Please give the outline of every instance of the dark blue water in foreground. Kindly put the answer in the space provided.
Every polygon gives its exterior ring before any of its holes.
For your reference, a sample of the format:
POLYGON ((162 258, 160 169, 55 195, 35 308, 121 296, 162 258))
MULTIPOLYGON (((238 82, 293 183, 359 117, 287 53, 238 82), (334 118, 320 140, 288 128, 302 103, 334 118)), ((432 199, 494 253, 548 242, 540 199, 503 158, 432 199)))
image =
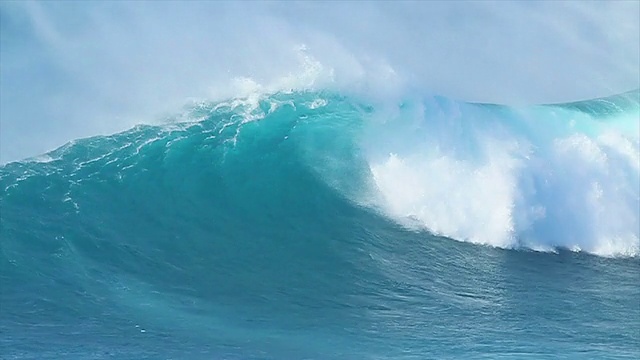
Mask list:
MULTIPOLYGON (((638 255, 638 171, 633 162, 637 153, 638 102, 619 107, 594 103, 529 109, 527 113, 496 106, 454 103, 434 98, 421 111, 419 126, 408 126, 411 136, 395 137, 406 126, 380 121, 376 107, 331 93, 297 93, 271 95, 258 102, 203 104, 190 110, 189 121, 160 126, 141 126, 117 135, 78 140, 42 157, 0 167, 1 234, 0 243, 0 357, 4 359, 494 359, 640 359, 640 259, 638 255), (395 189, 384 176, 386 160, 376 160, 388 144, 397 144, 394 153, 408 159, 458 159, 502 180, 512 178, 515 190, 498 189, 498 194, 513 194, 509 216, 488 221, 485 215, 503 207, 468 207, 463 203, 475 203, 472 194, 490 191, 480 179, 443 194, 442 202, 432 202, 433 192, 424 191, 422 208, 397 191, 416 183, 403 178, 395 189), (482 169, 492 159, 481 135, 490 132, 531 145, 513 177, 482 169), (436 157, 414 135, 422 130, 446 140, 436 157), (491 227, 510 230, 500 242, 485 241, 484 230, 491 227), (522 220, 533 202, 544 209, 544 216, 522 220), (565 157, 567 146, 587 157, 565 157), (431 213, 425 210, 449 207, 461 211, 431 213), (597 203, 586 191, 596 186, 597 203), (570 169, 562 177, 553 174, 565 166, 570 169), (606 133, 618 134, 617 148, 606 133), (606 155, 605 160, 592 154, 597 150, 606 155)), ((384 115, 400 121, 416 114, 416 106, 405 104, 384 115)), ((458 179, 445 174, 431 173, 419 180, 431 184, 444 177, 458 179)))

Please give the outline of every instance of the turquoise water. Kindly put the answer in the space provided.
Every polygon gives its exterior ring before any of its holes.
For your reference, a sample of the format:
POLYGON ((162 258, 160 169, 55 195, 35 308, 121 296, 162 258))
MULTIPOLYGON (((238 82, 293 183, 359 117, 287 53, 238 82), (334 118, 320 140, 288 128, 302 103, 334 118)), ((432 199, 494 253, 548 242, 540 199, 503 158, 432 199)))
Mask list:
POLYGON ((114 135, 77 140, 40 157, 8 164, 0 168, 1 209, 0 266, 0 354, 9 359, 419 359, 431 358, 632 359, 640 357, 639 156, 637 91, 608 99, 625 106, 597 107, 594 102, 521 108, 464 103, 438 97, 408 98, 398 104, 381 104, 351 95, 320 91, 267 94, 254 98, 195 104, 180 118, 159 126, 142 126, 114 135))

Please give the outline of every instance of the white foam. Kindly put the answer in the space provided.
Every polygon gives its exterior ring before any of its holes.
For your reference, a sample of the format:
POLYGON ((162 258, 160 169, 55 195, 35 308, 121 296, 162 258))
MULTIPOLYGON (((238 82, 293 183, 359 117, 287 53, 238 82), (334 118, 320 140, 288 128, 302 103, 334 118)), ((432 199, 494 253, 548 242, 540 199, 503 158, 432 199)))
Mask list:
POLYGON ((44 163, 49 163, 60 159, 51 157, 49 154, 43 154, 41 155, 30 158, 24 160, 27 162, 44 163))
POLYGON ((518 165, 514 159, 503 156, 497 151, 494 157, 480 163, 463 160, 444 154, 436 154, 432 155, 416 154, 405 157, 392 154, 381 162, 371 164, 371 170, 378 188, 385 196, 387 208, 395 218, 416 218, 434 233, 472 242, 500 246, 510 246, 513 242, 513 211, 516 186, 515 171, 518 165))
POLYGON ((312 109, 317 109, 325 106, 329 103, 324 99, 315 99, 314 101, 309 104, 309 108, 312 109))
MULTIPOLYGON (((610 131, 591 137, 583 133, 568 134, 539 125, 537 136, 500 125, 502 120, 480 117, 469 108, 462 110, 455 108, 433 112, 441 116, 405 114, 389 121, 397 123, 392 137, 402 139, 401 143, 378 141, 374 151, 369 151, 369 163, 375 184, 383 199, 380 205, 390 217, 407 226, 413 226, 416 222, 433 233, 461 240, 501 247, 526 247, 540 251, 549 251, 559 247, 607 256, 632 256, 640 254, 640 214, 639 145, 633 135, 610 131), (390 152, 380 156, 380 147, 390 152)), ((508 122, 523 121, 518 118, 508 118, 508 122)))

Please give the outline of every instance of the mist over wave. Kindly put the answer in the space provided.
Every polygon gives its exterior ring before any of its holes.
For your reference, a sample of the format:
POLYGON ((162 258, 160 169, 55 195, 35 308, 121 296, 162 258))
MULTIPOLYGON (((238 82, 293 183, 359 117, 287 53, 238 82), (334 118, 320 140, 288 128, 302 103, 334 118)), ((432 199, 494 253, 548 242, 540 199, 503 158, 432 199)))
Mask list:
POLYGON ((377 94, 390 94, 409 87, 458 100, 503 103, 511 105, 572 101, 610 95, 640 87, 638 80, 639 6, 636 2, 574 3, 470 3, 466 2, 392 3, 363 1, 348 3, 262 3, 249 6, 238 3, 189 3, 115 2, 78 4, 54 2, 5 2, 0 4, 2 56, 1 113, 0 162, 4 163, 45 152, 73 139, 122 131, 138 123, 156 123, 156 119, 173 113, 189 98, 220 100, 240 96, 228 83, 243 76, 265 86, 300 73, 300 44, 304 44, 323 68, 322 82, 343 91, 358 87, 377 94))

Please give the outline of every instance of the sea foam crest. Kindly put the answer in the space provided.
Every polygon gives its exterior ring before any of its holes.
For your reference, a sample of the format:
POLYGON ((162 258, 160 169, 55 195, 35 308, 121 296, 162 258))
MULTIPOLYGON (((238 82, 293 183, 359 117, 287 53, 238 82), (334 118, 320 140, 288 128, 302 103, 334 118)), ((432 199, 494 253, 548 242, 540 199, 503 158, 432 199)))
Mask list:
POLYGON ((551 108, 536 111, 505 114, 462 104, 447 108, 428 103, 422 111, 401 114, 386 123, 384 132, 404 141, 377 141, 374 151, 369 151, 369 164, 376 187, 382 195, 382 208, 393 218, 408 226, 419 225, 434 233, 459 240, 501 247, 525 247, 537 250, 551 250, 559 247, 608 256, 637 256, 640 252, 640 189, 639 170, 640 148, 637 135, 607 128, 606 121, 568 111, 558 114, 551 108), (583 129, 605 129, 600 133, 587 134, 575 128, 575 121, 580 121, 583 129), (555 116, 556 124, 547 124, 543 118, 555 116))

